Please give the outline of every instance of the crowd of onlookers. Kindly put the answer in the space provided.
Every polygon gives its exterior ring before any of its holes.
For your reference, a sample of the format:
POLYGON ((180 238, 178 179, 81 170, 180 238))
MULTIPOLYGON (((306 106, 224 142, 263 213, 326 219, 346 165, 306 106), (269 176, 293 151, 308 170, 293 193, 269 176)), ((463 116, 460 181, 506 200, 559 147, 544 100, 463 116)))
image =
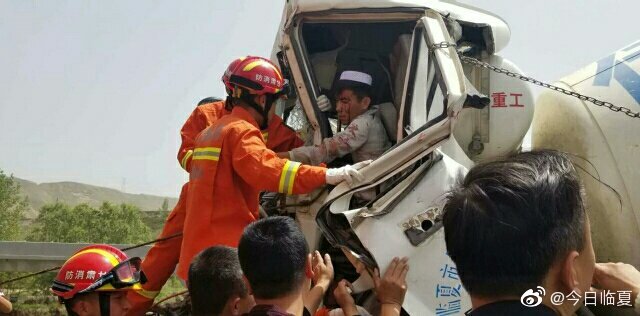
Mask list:
MULTIPOLYGON (((596 263, 583 188, 575 167, 567 155, 556 151, 545 150, 515 154, 509 157, 476 165, 447 196, 442 218, 447 252, 454 263, 463 286, 470 297, 472 307, 467 315, 572 315, 581 308, 580 314, 589 313, 583 306, 610 305, 639 309, 640 271, 627 263, 596 263)), ((244 229, 237 248, 214 246, 201 251, 191 262, 188 273, 188 285, 193 315, 319 315, 397 315, 406 314, 402 307, 407 290, 408 258, 394 258, 384 271, 356 266, 356 272, 372 275, 377 303, 367 310, 356 304, 350 283, 346 280, 335 280, 332 258, 317 251, 310 252, 306 240, 294 219, 276 215, 253 222, 244 229)), ((70 315, 114 315, 114 311, 126 312, 126 302, 99 291, 115 291, 135 288, 142 279, 139 270, 139 258, 127 259, 125 254, 107 244, 84 248, 70 258, 60 271, 52 288, 65 304, 70 315), (77 283, 84 275, 67 267, 76 264, 93 264, 108 255, 112 270, 99 276, 105 282, 77 283), (103 284, 112 285, 111 290, 104 290, 103 284), (92 308, 102 313, 91 313, 92 308)))
MULTIPOLYGON (((263 219, 253 223, 246 228, 241 238, 238 249, 221 246, 214 246, 203 251, 197 255, 190 265, 188 286, 194 315, 368 315, 367 311, 355 304, 348 281, 342 280, 335 285, 331 285, 334 275, 333 266, 329 254, 322 256, 317 250, 310 254, 305 238, 296 222, 288 217, 277 216, 263 219), (325 293, 333 287, 333 295, 338 305, 333 311, 320 307, 325 293)), ((401 259, 395 258, 380 277, 374 272, 375 291, 380 304, 380 315, 399 315, 406 291, 406 276, 409 269, 406 258, 401 259)))
MULTIPOLYGON (((595 299, 592 305, 605 305, 603 293, 609 293, 618 306, 636 306, 640 289, 640 272, 630 265, 621 263, 596 263, 583 189, 574 166, 566 154, 554 151, 537 151, 518 154, 510 157, 478 165, 471 169, 462 182, 449 193, 444 209, 443 223, 448 254, 456 265, 462 283, 471 298, 472 308, 469 315, 570 315, 577 311, 593 292, 595 299), (579 301, 551 299, 551 293, 561 293, 562 297, 579 296, 579 301), (539 287, 545 288, 544 293, 536 291, 539 287), (528 290, 531 297, 524 297, 528 290)), ((314 315, 363 315, 367 314, 400 315, 406 289, 407 259, 395 258, 385 272, 370 271, 375 282, 375 291, 381 310, 367 311, 354 303, 349 282, 344 279, 332 286, 333 270, 330 257, 316 252, 309 254, 304 237, 293 219, 285 217, 271 217, 256 222, 245 228, 238 250, 222 247, 213 247, 199 254, 190 266, 189 283, 194 315, 314 315), (339 307, 333 310, 319 309, 324 293, 334 287, 333 294, 339 307)))

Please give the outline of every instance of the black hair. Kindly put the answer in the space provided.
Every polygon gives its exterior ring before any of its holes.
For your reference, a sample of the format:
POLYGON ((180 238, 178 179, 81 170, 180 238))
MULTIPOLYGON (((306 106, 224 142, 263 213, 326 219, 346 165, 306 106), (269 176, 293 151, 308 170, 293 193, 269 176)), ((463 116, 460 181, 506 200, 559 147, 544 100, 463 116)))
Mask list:
POLYGON ((188 276, 188 288, 191 300, 192 315, 219 315, 223 310, 228 300, 235 295, 243 298, 248 295, 248 291, 242 277, 242 273, 238 259, 237 252, 234 248, 223 246, 214 246, 201 251, 192 261, 189 267, 188 276))
POLYGON ((307 244, 303 234, 294 220, 288 217, 280 216, 274 216, 257 221, 246 227, 240 240, 238 248, 239 259, 244 274, 248 280, 255 297, 261 299, 272 299, 282 297, 299 289, 305 279, 305 267, 308 250, 307 244))
POLYGON ((554 261, 574 250, 581 251, 584 245, 586 215, 583 200, 583 191, 576 169, 566 154, 551 150, 542 150, 516 154, 496 161, 479 164, 471 169, 461 183, 449 193, 444 209, 443 223, 448 254, 456 265, 461 282, 470 294, 482 297, 521 296, 526 290, 540 285, 554 261))
POLYGON ((207 97, 201 100, 197 103, 197 106, 201 106, 202 105, 216 102, 221 101, 222 101, 222 99, 217 97, 207 97))

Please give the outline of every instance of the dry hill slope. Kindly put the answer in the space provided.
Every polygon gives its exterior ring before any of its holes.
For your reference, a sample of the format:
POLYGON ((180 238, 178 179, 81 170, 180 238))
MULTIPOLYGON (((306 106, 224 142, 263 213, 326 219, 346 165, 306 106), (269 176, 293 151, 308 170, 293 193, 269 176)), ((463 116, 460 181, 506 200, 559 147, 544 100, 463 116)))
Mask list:
POLYGON ((36 216, 38 211, 43 205, 58 201, 72 206, 83 203, 86 203, 93 206, 98 206, 106 201, 115 204, 125 203, 138 206, 143 211, 155 211, 161 208, 165 198, 168 202, 170 211, 177 202, 177 198, 173 198, 143 194, 135 194, 125 193, 114 189, 72 182, 43 183, 39 184, 26 180, 15 178, 20 185, 22 194, 28 198, 32 211, 26 216, 32 218, 36 216))

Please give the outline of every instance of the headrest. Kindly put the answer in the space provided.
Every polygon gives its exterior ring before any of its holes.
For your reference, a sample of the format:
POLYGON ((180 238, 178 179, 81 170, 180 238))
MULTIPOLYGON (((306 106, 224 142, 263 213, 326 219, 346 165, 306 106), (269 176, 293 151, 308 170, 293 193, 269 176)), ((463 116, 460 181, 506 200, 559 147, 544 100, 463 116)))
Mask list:
POLYGON ((398 116, 397 111, 394 105, 390 102, 386 102, 378 105, 379 109, 379 113, 384 127, 390 140, 395 143, 397 136, 397 132, 398 116))

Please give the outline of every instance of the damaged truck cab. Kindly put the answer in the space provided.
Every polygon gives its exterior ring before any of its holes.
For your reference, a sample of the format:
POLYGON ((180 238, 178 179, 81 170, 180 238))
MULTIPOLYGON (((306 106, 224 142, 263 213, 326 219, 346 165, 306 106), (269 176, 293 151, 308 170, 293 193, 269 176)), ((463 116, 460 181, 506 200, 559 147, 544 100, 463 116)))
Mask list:
MULTIPOLYGON (((345 183, 307 195, 289 197, 274 208, 284 213, 295 214, 312 249, 318 249, 327 244, 339 248, 350 257, 360 261, 371 271, 377 267, 384 269, 394 256, 409 256, 411 268, 407 278, 408 290, 403 308, 411 315, 460 315, 470 308, 470 302, 461 285, 454 265, 446 254, 441 218, 445 194, 474 162, 519 150, 533 115, 533 93, 525 84, 491 73, 486 69, 463 65, 459 56, 466 55, 514 71, 519 71, 512 63, 495 54, 508 44, 510 33, 507 24, 495 15, 473 7, 451 1, 420 0, 408 1, 351 1, 287 0, 271 58, 279 63, 293 90, 288 101, 278 105, 278 113, 312 146, 340 130, 340 124, 333 113, 320 111, 316 100, 323 94, 333 100, 333 80, 344 70, 360 70, 373 76, 373 104, 381 104, 382 119, 393 146, 362 171, 366 179, 349 186, 345 183), (376 190, 375 199, 363 203, 357 202, 353 194, 364 190, 376 190)), ((357 291, 365 291, 373 287, 370 276, 363 272, 353 284, 357 291)))

